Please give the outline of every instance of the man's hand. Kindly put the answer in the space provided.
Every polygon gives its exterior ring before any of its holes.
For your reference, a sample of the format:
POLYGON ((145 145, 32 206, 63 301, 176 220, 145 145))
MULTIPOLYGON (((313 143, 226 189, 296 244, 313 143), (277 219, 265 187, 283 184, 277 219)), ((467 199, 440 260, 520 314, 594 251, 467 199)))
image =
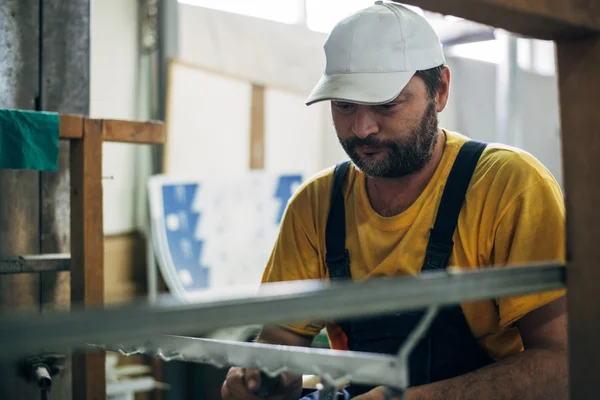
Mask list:
POLYGON ((379 386, 366 393, 353 398, 353 400, 384 400, 385 398, 385 392, 386 388, 382 386, 379 386))
MULTIPOLYGON (((232 367, 229 371, 225 381, 222 386, 221 391, 222 400, 257 400, 261 399, 259 392, 261 385, 261 376, 260 371, 236 367, 232 367)), ((311 345, 313 338, 299 335, 295 333, 278 326, 272 325, 266 325, 262 330, 255 342, 277 344, 293 346, 309 347, 311 345)), ((288 400, 297 399, 301 396, 302 390, 302 376, 298 376, 282 374, 278 385, 267 395, 266 399, 271 400, 288 400)))
MULTIPOLYGON (((229 370, 221 389, 221 395, 223 400, 257 400, 261 399, 258 392, 261 386, 261 378, 260 371, 234 367, 229 370)), ((279 383, 275 389, 269 393, 265 399, 272 400, 288 400, 297 399, 301 396, 302 390, 302 376, 298 376, 282 374, 279 383)))

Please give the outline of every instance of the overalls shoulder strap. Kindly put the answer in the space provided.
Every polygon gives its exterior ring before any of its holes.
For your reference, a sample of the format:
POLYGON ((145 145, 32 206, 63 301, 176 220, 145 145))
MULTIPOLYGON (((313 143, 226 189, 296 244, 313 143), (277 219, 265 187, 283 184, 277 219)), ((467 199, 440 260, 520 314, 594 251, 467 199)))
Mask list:
MULTIPOLYGON (((453 246, 452 238, 454 233, 462 205, 474 171, 481 155, 487 145, 486 143, 470 140, 461 147, 447 180, 438 210, 434 226, 431 231, 422 270, 445 269, 449 261, 453 246)), ((342 188, 351 161, 347 161, 336 165, 334 173, 329 214, 326 227, 326 262, 331 280, 351 279, 349 254, 345 246, 346 231, 344 198, 342 188)))
POLYGON ((342 188, 351 162, 345 161, 336 165, 334 171, 334 177, 332 187, 329 213, 326 228, 326 262, 331 280, 351 279, 349 254, 345 246, 346 230, 344 197, 342 188))
POLYGON ((434 226, 431 231, 424 261, 422 271, 447 268, 454 244, 452 237, 457 225, 458 218, 473 174, 480 157, 488 144, 472 140, 467 142, 461 147, 448 177, 446 183, 439 206, 434 226))

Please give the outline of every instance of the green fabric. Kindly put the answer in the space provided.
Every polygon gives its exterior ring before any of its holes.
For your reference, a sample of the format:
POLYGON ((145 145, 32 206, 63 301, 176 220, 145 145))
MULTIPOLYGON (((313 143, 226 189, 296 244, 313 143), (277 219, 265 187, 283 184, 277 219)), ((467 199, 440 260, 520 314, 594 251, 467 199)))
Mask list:
POLYGON ((15 110, 0 110, 0 169, 22 169, 46 171, 57 171, 59 133, 60 129, 59 117, 58 113, 15 110))

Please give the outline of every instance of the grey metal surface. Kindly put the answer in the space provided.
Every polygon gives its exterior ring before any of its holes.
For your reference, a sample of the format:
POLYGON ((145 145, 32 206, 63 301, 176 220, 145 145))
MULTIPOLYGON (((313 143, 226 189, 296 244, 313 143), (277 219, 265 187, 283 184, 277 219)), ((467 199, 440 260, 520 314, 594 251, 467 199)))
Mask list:
POLYGON ((227 366, 237 366, 260 370, 273 377, 282 373, 315 375, 320 377, 331 386, 338 387, 342 382, 351 381, 357 383, 405 387, 407 382, 400 379, 404 374, 396 356, 374 354, 368 353, 276 345, 217 340, 165 335, 130 342, 93 346, 101 349, 117 351, 125 355, 141 354, 158 357, 166 361, 180 360, 210 364, 218 367, 227 366))
MULTIPOLYGON (((34 109, 38 88, 38 0, 1 0, 0 8, 0 108, 25 109, 34 109)), ((21 254, 35 254, 39 252, 39 173, 31 171, 0 170, 0 249, 0 257, 9 257, 21 254)), ((28 310, 37 311, 40 302, 39 287, 39 279, 37 275, 16 275, 14 276, 0 276, 0 311, 28 310)), ((0 366, 0 399, 39 399, 39 391, 20 377, 14 364, 2 362, 0 366)))
POLYGON ((37 92, 38 62, 37 64, 38 40, 37 20, 38 16, 38 0, 1 0, 0 5, 0 78, 0 108, 10 108, 33 109, 37 92))
POLYGON ((182 304, 181 300, 165 299, 154 304, 130 304, 126 306, 102 309, 74 310, 70 313, 57 313, 40 317, 21 315, 5 316, 0 329, 0 356, 8 356, 41 349, 56 351, 69 346, 85 347, 86 343, 110 343, 133 340, 161 334, 194 335, 225 327, 259 324, 347 318, 408 310, 422 309, 432 305, 443 305, 554 290, 565 287, 565 268, 559 265, 544 265, 482 269, 470 272, 448 272, 432 273, 427 276, 373 279, 357 283, 330 284, 319 281, 300 281, 263 285, 258 292, 255 287, 226 292, 209 290, 196 298, 194 303, 182 304))
MULTIPOLYGON (((42 110, 87 114, 89 107, 89 0, 1 0, 0 5, 0 103, 1 108, 35 109, 35 97, 42 93, 40 105, 42 110), (42 53, 40 46, 39 16, 43 17, 42 53), (38 4, 44 5, 40 14, 38 4), (41 80, 38 73, 42 64, 41 80), (40 81, 44 87, 37 88, 40 81)), ((0 171, 0 189, 4 195, 0 198, 0 257, 9 257, 22 254, 69 252, 69 227, 68 144, 60 142, 59 171, 55 173, 40 173, 32 171, 0 171)), ((0 277, 0 311, 26 308, 46 310, 67 309, 69 305, 69 272, 49 273, 0 277)), ((0 367, 0 398, 38 399, 40 394, 14 376, 14 366, 3 363, 0 367)), ((54 398, 70 398, 70 370, 68 369, 60 376, 54 378, 53 393, 54 398)))
POLYGON ((20 256, 7 259, 0 259, 0 274, 40 273, 41 272, 68 271, 70 268, 70 254, 64 254, 54 254, 32 255, 20 256))
MULTIPOLYGON (((43 13, 42 100, 42 109, 55 112, 89 115, 90 12, 90 0, 43 0, 43 13)), ((41 172, 41 249, 42 253, 70 252, 70 193, 69 170, 69 143, 61 140, 57 172, 41 172)), ((70 301, 68 273, 45 273, 42 277, 42 301, 45 310, 50 310, 57 306, 61 308, 68 307, 70 301)))
POLYGON ((325 399, 329 388, 337 388, 348 382, 389 386, 399 389, 405 389, 409 386, 408 359, 414 348, 428 330, 438 311, 438 306, 431 306, 400 348, 397 356, 378 355, 369 353, 255 343, 164 335, 144 339, 107 345, 91 345, 96 348, 118 352, 126 356, 138 354, 158 357, 165 361, 177 360, 210 364, 218 368, 234 366, 260 370, 272 377, 285 373, 300 375, 318 375, 325 386, 320 393, 325 399))
MULTIPOLYGON (((42 110, 89 115, 90 89, 90 0, 43 0, 43 14, 42 99, 42 110)), ((57 172, 40 172, 41 249, 42 253, 70 252, 70 191, 69 168, 69 142, 61 140, 57 172)), ((43 312, 68 309, 70 305, 70 274, 66 272, 46 272, 41 275, 41 300, 43 312)), ((71 361, 70 357, 65 360, 65 369, 61 375, 54 378, 52 398, 71 399, 71 361)))
POLYGON ((90 0, 43 0, 43 60, 42 65, 43 87, 42 106, 44 110, 89 115, 90 51, 90 0))

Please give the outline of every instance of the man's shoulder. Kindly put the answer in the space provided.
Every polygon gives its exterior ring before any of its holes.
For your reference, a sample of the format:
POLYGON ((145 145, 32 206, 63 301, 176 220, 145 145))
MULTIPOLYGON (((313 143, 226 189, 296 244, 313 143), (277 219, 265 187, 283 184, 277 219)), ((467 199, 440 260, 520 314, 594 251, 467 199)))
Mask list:
MULTIPOLYGON (((542 181, 555 181, 555 178, 545 165, 533 155, 529 152, 523 149, 508 145, 494 142, 488 142, 486 148, 482 154, 474 176, 475 181, 483 179, 491 182, 498 183, 509 181, 518 186, 528 185, 542 181)), ((446 131, 449 146, 459 147, 471 139, 457 132, 446 131)))
POLYGON ((533 155, 527 151, 516 147, 498 143, 489 143, 481 157, 480 162, 478 167, 479 173, 487 176, 497 182, 515 185, 521 188, 543 182, 549 182, 556 183, 555 177, 544 164, 533 155))
MULTIPOLYGON (((474 195, 483 196, 489 199, 488 195, 492 193, 505 199, 516 197, 523 193, 531 193, 535 192, 534 188, 548 188, 557 193, 561 191, 559 184, 549 169, 531 153, 521 148, 494 142, 488 142, 486 148, 482 154, 471 181, 470 192, 474 195)), ((447 132, 449 145, 458 148, 471 139, 461 134, 454 132, 447 132)))

